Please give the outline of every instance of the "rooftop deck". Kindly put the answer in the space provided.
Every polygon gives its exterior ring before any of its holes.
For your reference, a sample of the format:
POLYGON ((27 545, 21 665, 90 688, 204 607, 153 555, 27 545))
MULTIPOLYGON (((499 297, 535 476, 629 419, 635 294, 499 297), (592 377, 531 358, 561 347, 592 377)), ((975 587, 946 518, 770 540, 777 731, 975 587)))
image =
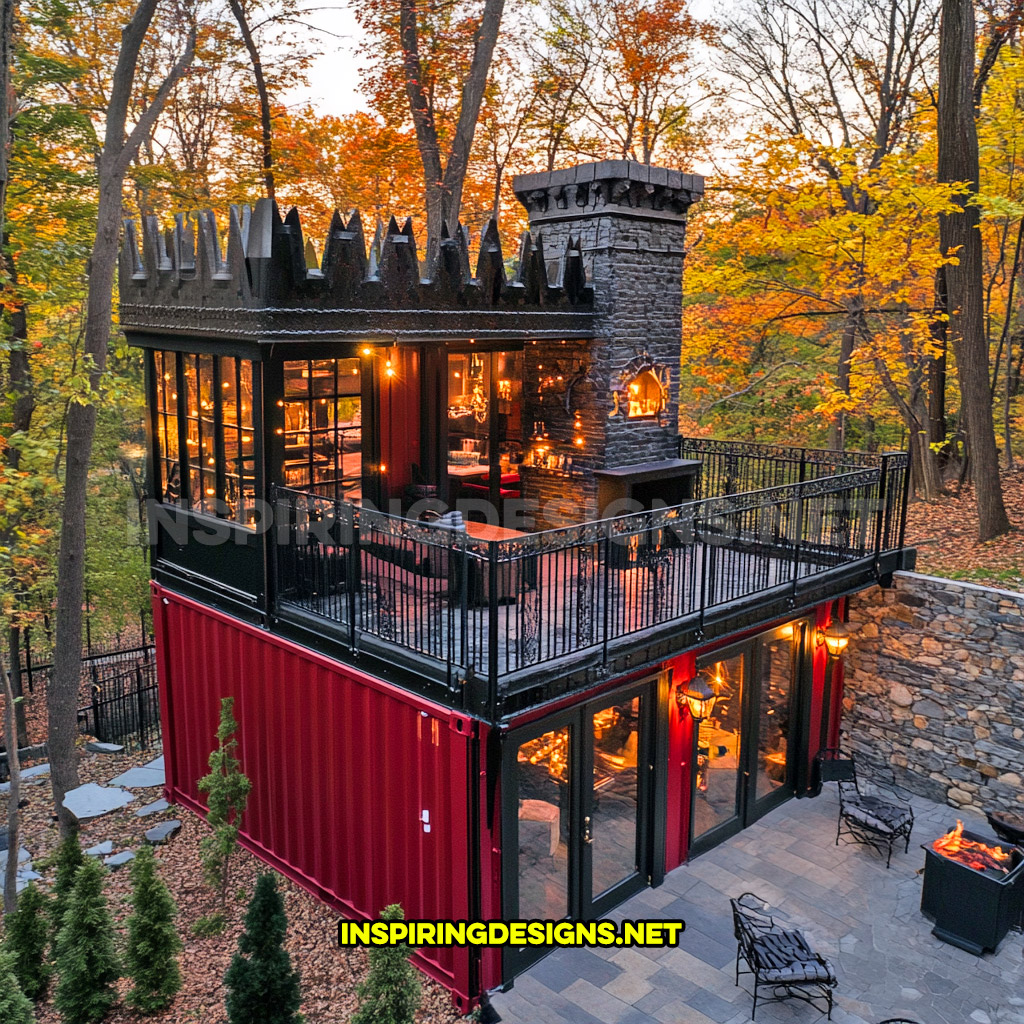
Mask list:
POLYGON ((703 462, 697 501, 532 534, 471 524, 465 529, 395 517, 301 491, 278 489, 275 501, 275 623, 313 638, 326 636, 352 651, 379 656, 439 685, 453 703, 493 720, 566 691, 668 657, 698 643, 774 620, 886 577, 901 564, 907 469, 906 454, 868 455, 684 439, 679 455, 703 462))

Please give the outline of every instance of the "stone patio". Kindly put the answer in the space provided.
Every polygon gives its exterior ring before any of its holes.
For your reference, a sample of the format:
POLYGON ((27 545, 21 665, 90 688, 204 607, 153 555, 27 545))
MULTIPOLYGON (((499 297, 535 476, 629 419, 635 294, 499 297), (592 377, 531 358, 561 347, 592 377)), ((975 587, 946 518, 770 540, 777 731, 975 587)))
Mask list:
MULTIPOLYGON (((751 1019, 751 977, 741 975, 739 988, 734 983, 735 944, 728 898, 750 890, 770 901, 779 919, 801 929, 815 948, 832 961, 839 979, 832 1019, 838 1024, 874 1024, 897 1016, 924 1024, 1024 1024, 1024 962, 1021 933, 1010 931, 996 954, 979 958, 935 939, 919 907, 924 854, 919 845, 946 832, 958 815, 952 808, 915 797, 913 801, 916 820, 909 853, 894 852, 890 871, 877 853, 860 845, 834 846, 838 802, 834 788, 829 785, 817 799, 791 800, 717 848, 670 873, 661 887, 641 892, 608 916, 615 918, 685 919, 687 926, 677 949, 557 950, 516 980, 512 989, 491 999, 505 1024, 745 1024, 751 1019)), ((758 1004, 757 1024, 818 1024, 826 1015, 797 1000, 758 1004)), ((967 828, 991 835, 983 818, 964 816, 967 828)))

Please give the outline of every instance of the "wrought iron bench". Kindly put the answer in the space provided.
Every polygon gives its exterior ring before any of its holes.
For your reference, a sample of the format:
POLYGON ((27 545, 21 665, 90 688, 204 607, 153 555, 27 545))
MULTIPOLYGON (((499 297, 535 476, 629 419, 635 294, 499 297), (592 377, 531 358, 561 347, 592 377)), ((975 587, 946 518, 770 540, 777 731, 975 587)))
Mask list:
POLYGON ((853 756, 839 748, 824 748, 816 756, 821 782, 837 782, 840 805, 837 827, 836 846, 841 840, 864 844, 886 853, 886 868, 890 866, 893 844, 903 838, 907 853, 914 820, 913 811, 907 798, 892 787, 859 777, 853 756))
POLYGON ((812 950, 801 932, 780 928, 767 911, 767 903, 755 894, 748 892, 730 900, 737 943, 736 982, 738 987, 740 974, 752 974, 754 978, 752 1020, 756 1018, 757 1001, 772 1002, 792 998, 800 999, 820 1010, 824 1007, 830 1020, 833 1006, 833 990, 838 982, 830 963, 812 950), (771 994, 766 996, 759 993, 762 988, 770 989, 771 994), (740 971, 740 960, 746 962, 747 970, 740 971))

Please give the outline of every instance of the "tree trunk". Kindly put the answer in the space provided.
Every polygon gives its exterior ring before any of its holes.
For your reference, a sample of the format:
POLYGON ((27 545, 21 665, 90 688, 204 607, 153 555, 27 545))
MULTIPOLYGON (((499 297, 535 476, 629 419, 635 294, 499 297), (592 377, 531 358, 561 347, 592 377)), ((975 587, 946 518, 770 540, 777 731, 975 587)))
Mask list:
MULTIPOLYGON (((939 350, 928 362, 928 411, 929 439, 931 444, 940 445, 945 444, 947 428, 946 420, 947 322, 937 317, 931 323, 931 334, 936 346, 939 350)), ((948 315, 948 304, 946 284, 945 267, 941 267, 936 270, 935 281, 935 313, 944 315, 948 315)))
POLYGON ((447 223, 453 229, 458 219, 462 193, 474 136, 502 16, 505 0, 485 0, 483 13, 474 35, 474 53, 462 91, 458 120, 447 162, 443 172, 436 126, 423 82, 422 66, 419 55, 417 17, 418 0, 400 0, 400 38, 403 54, 403 66, 406 88, 424 174, 427 221, 426 265, 428 275, 432 276, 436 267, 442 226, 447 223))
MULTIPOLYGON (((62 837, 75 833, 77 822, 62 804, 66 792, 80 784, 75 753, 77 705, 81 668, 86 496, 97 409, 92 402, 73 402, 69 407, 66 433, 64 495, 59 552, 54 665, 47 696, 52 793, 62 837)), ((93 361, 89 381, 94 397, 99 393, 106 364, 112 312, 112 292, 117 261, 124 177, 143 139, 149 135, 172 89, 193 59, 196 34, 193 25, 185 51, 158 89, 151 103, 125 140, 126 124, 139 54, 155 12, 158 0, 140 0, 128 25, 123 29, 121 46, 111 84, 103 148, 98 162, 99 196, 96 234, 90 258, 84 352, 93 361)))
MULTIPOLYGON (((848 395, 850 390, 850 359, 854 349, 863 311, 854 308, 848 314, 842 330, 836 380, 837 388, 848 395)), ((845 446, 846 424, 846 414, 844 410, 830 427, 829 434, 828 447, 834 450, 843 450, 845 446)))
POLYGON ((975 26, 972 0, 943 0, 940 39, 940 71, 938 113, 938 177, 941 182, 969 182, 968 189, 960 195, 960 210, 940 217, 940 240, 944 254, 955 252, 958 264, 947 266, 950 338, 957 361, 963 413, 962 419, 970 444, 972 477, 975 487, 979 517, 979 540, 984 541, 1010 530, 1001 490, 989 374, 989 356, 984 327, 981 242, 978 207, 969 201, 978 188, 979 158, 973 99, 975 48, 975 26))
POLYGON ((20 843, 20 765, 18 743, 16 736, 14 694, 5 668, 3 655, 0 651, 0 678, 3 682, 5 707, 4 727, 10 783, 7 814, 8 844, 8 854, 4 880, 3 902, 5 915, 15 911, 17 902, 16 885, 18 854, 20 843))
POLYGON ((943 493, 943 488, 938 458, 931 447, 928 432, 925 428, 927 409, 922 395, 915 403, 913 425, 908 422, 911 463, 911 485, 914 494, 926 501, 931 501, 943 493))
POLYGON ((230 7, 237 23, 245 46, 249 55, 259 98, 261 122, 261 136, 263 171, 267 198, 275 200, 275 186, 273 169, 272 126, 270 102, 259 52, 253 37, 244 11, 239 0, 229 0, 230 7))

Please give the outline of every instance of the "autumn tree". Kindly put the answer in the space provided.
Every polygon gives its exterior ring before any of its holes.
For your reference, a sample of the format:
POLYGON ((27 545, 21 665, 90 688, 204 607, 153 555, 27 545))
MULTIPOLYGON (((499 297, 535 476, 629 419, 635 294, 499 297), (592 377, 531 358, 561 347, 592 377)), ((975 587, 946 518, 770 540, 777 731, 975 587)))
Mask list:
POLYGON ((534 0, 523 44, 528 57, 527 68, 532 96, 531 125, 536 146, 546 170, 554 170, 561 156, 590 150, 585 127, 586 90, 597 65, 599 48, 593 24, 593 5, 587 0, 534 0))
POLYGON ((992 412, 992 398, 989 381, 989 349, 984 323, 981 238, 978 206, 974 199, 979 189, 979 156, 975 109, 975 24, 973 0, 943 0, 940 39, 940 62, 937 125, 938 147, 938 177, 941 182, 960 183, 956 209, 939 218, 942 250, 956 258, 946 269, 950 338, 957 362, 972 475, 977 498, 980 540, 985 541, 1008 531, 1010 526, 1003 501, 992 412))
MULTIPOLYGON (((749 408, 763 428, 790 429, 803 420, 809 432, 843 414, 857 414, 865 425, 887 404, 896 410, 910 438, 913 480, 922 494, 939 488, 927 434, 927 374, 931 351, 931 280, 945 260, 939 249, 935 217, 951 208, 950 187, 935 184, 928 156, 890 155, 874 170, 861 170, 849 151, 827 150, 841 177, 868 199, 865 212, 847 210, 837 178, 808 171, 809 153, 822 151, 811 142, 777 134, 758 136, 751 155, 741 160, 725 194, 713 198, 714 207, 695 227, 705 235, 688 262, 684 380, 698 410, 749 408), (851 349, 848 388, 837 389, 830 373, 820 371, 820 353, 831 349, 852 308, 859 309, 858 330, 851 349), (764 403, 783 413, 786 426, 764 403)), ((861 433, 857 440, 870 446, 878 439, 861 433)))
MULTIPOLYGON (((861 0, 839 5, 819 0, 745 0, 722 22, 719 43, 721 69, 740 86, 736 101, 777 131, 809 142, 807 172, 825 175, 834 182, 847 213, 871 215, 872 197, 857 188, 830 154, 843 153, 864 171, 877 170, 886 157, 913 143, 920 103, 927 100, 930 69, 934 59, 937 0, 887 0, 882 4, 861 0)), ((865 331, 863 307, 853 294, 839 336, 835 380, 838 390, 849 395, 852 352, 865 331)), ((832 447, 843 447, 846 440, 846 416, 839 410, 829 439, 832 447)))
POLYGON ((102 147, 98 158, 98 207, 95 238, 91 254, 83 353, 89 365, 90 398, 72 403, 67 414, 64 468, 64 490, 57 572, 56 641, 52 678, 47 693, 51 778, 54 800, 62 833, 67 834, 74 826, 73 816, 62 806, 65 793, 79 784, 74 746, 81 661, 86 499, 96 418, 96 399, 101 393, 111 330, 114 275, 117 261, 125 177, 140 146, 160 114, 175 83, 185 74, 195 51, 195 31, 190 31, 183 51, 152 94, 149 104, 131 127, 128 120, 138 62, 159 0, 139 0, 121 34, 121 44, 110 82, 102 147))
POLYGON ((427 225, 426 261, 429 274, 436 263, 443 224, 453 227, 458 220, 479 116, 504 8, 504 0, 484 0, 436 5, 415 0, 376 0, 363 6, 359 16, 369 36, 365 51, 375 62, 366 85, 376 107, 392 123, 411 120, 422 165, 427 225), (404 94, 404 105, 398 102, 399 93, 404 94))

